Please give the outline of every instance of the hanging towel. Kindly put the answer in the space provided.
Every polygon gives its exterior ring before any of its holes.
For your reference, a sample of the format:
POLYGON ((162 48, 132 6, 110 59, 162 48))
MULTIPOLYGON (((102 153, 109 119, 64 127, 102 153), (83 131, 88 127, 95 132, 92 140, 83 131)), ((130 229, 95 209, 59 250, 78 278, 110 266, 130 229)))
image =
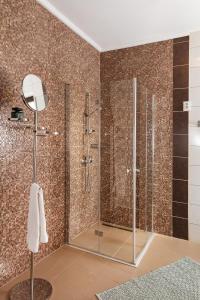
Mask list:
POLYGON ((38 253, 40 241, 42 243, 47 243, 48 241, 48 237, 46 229, 46 221, 44 208, 44 204, 43 191, 41 187, 38 184, 34 183, 31 185, 30 194, 29 204, 28 221, 28 228, 27 239, 28 249, 34 253, 38 253))

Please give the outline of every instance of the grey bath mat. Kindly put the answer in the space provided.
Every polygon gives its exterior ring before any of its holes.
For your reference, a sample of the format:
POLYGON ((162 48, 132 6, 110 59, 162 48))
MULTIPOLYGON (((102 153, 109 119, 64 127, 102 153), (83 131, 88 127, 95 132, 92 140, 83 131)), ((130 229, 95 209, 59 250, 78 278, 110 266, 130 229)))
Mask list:
POLYGON ((139 278, 129 281, 114 288, 108 290, 101 293, 97 294, 97 298, 101 300, 169 300, 200 300, 200 264, 199 264, 188 258, 183 258, 169 265, 162 267, 139 278))

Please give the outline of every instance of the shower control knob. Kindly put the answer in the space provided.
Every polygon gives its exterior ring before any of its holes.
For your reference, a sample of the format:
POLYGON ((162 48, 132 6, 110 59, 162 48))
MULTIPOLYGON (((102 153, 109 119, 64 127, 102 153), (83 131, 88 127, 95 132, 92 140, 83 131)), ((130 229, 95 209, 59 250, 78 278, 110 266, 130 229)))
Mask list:
POLYGON ((81 163, 87 165, 87 164, 91 164, 93 161, 92 157, 90 156, 84 156, 82 160, 81 159, 81 163))
POLYGON ((86 156, 83 156, 83 159, 81 161, 82 164, 86 164, 86 156))
POLYGON ((89 128, 91 129, 87 129, 85 130, 86 134, 91 134, 95 132, 95 129, 89 128))

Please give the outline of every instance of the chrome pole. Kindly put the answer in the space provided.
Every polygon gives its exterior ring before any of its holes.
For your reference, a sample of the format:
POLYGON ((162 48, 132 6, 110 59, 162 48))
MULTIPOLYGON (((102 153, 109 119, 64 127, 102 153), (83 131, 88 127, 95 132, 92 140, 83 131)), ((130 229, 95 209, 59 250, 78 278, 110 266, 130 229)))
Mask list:
POLYGON ((33 269, 34 259, 33 252, 31 252, 31 259, 30 274, 30 299, 33 300, 34 298, 34 282, 33 273, 33 269))
POLYGON ((37 161, 36 157, 37 151, 37 129, 38 125, 37 127, 38 120, 37 111, 34 111, 34 120, 33 137, 33 175, 32 182, 35 183, 36 183, 37 173, 37 161))
MULTIPOLYGON (((38 118, 37 111, 34 111, 34 120, 33 137, 33 157, 32 155, 33 161, 33 173, 32 182, 35 183, 36 183, 37 173, 37 128, 38 118)), ((31 258, 30 275, 30 299, 33 300, 34 300, 34 275, 33 271, 34 263, 34 256, 32 251, 31 254, 31 258)))

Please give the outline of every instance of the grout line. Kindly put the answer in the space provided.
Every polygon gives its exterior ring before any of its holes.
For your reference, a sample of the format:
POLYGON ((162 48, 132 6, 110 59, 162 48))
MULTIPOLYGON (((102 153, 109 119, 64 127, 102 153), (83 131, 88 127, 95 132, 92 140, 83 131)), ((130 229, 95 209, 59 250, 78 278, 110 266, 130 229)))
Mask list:
POLYGON ((173 68, 180 67, 189 66, 189 62, 188 64, 174 65, 173 64, 173 68))
POLYGON ((200 64, 199 66, 191 65, 192 64, 189 65, 190 69, 200 69, 200 64))
POLYGON ((181 112, 185 112, 187 111, 179 110, 173 110, 173 113, 181 112))
POLYGON ((188 182, 188 179, 184 179, 172 178, 172 180, 179 181, 183 181, 188 182))
POLYGON ((179 88, 172 88, 175 90, 181 90, 186 89, 186 90, 190 87, 188 86, 189 87, 179 88))
POLYGON ((180 111, 174 111, 173 109, 173 112, 180 113, 189 113, 189 111, 182 111, 184 110, 180 111))
MULTIPOLYGON (((189 144, 189 149, 191 147, 195 147, 199 148, 200 146, 191 144, 189 144)), ((192 151, 192 150, 193 149, 189 150, 192 151)))
POLYGON ((190 220, 189 225, 194 225, 200 227, 200 224, 192 223, 190 220))
POLYGON ((189 85, 185 87, 181 87, 173 88, 173 90, 179 90, 188 89, 189 87, 189 85))
POLYGON ((189 40, 185 41, 183 41, 177 42, 173 41, 173 45, 185 43, 188 43, 189 45, 189 40))
POLYGON ((175 156, 174 154, 173 158, 183 158, 188 159, 188 156, 175 156))
POLYGON ((189 85, 188 89, 189 87, 189 89, 198 88, 200 87, 200 85, 193 85, 195 86, 189 85))
POLYGON ((171 201, 173 202, 183 204, 188 205, 188 201, 187 203, 185 202, 175 201, 171 201))
POLYGON ((184 135, 188 136, 190 134, 186 133, 182 134, 178 133, 173 133, 173 135, 177 136, 175 135, 182 136, 183 135, 184 137, 184 135))
POLYGON ((193 203, 189 202, 189 204, 188 202, 189 206, 196 206, 200 207, 200 204, 193 203))
POLYGON ((187 218, 177 216, 173 216, 172 214, 172 218, 176 218, 181 219, 188 220, 188 216, 187 218))
POLYGON ((188 48, 192 49, 196 48, 200 48, 200 45, 194 46, 191 45, 191 43, 190 43, 190 47, 188 48))

